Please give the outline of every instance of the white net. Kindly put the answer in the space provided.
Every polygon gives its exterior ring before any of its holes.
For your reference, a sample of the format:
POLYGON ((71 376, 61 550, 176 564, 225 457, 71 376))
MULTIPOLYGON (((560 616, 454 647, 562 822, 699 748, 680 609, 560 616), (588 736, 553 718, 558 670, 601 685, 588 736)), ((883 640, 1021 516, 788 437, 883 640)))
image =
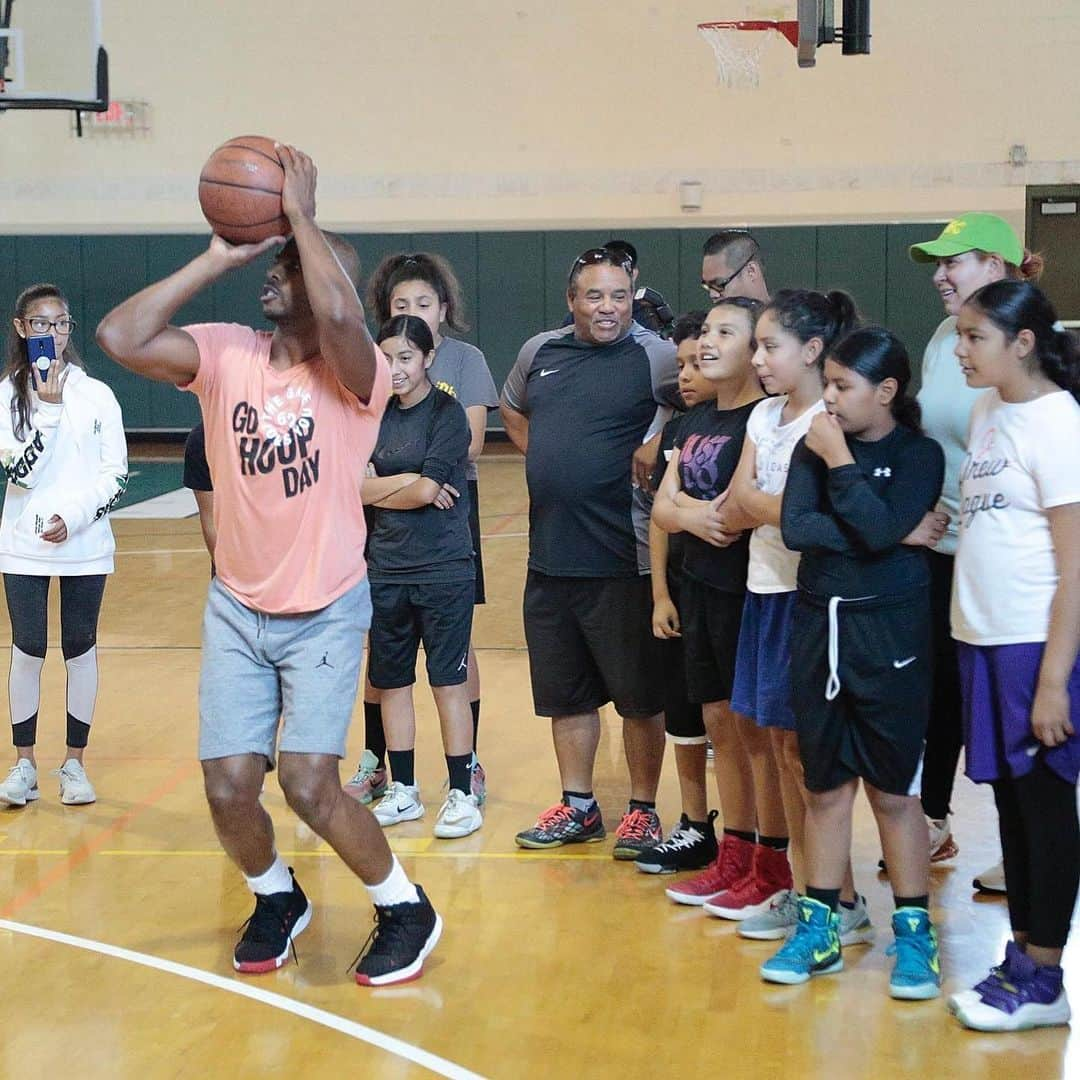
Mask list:
POLYGON ((752 89, 759 85, 761 59, 766 46, 780 31, 769 24, 756 23, 752 26, 732 24, 703 24, 698 26, 698 30, 711 46, 716 60, 718 82, 730 88, 739 89, 752 89))

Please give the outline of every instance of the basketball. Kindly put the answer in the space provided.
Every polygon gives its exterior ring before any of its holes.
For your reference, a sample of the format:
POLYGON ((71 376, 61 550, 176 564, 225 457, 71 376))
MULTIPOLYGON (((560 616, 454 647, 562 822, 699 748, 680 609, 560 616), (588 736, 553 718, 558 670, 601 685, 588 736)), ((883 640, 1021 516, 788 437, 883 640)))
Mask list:
POLYGON ((231 139, 212 153, 202 170, 199 181, 199 201, 203 213, 215 233, 234 244, 255 243, 275 235, 287 235, 290 231, 289 223, 282 211, 281 195, 285 174, 274 149, 275 139, 259 136, 242 136, 231 139))

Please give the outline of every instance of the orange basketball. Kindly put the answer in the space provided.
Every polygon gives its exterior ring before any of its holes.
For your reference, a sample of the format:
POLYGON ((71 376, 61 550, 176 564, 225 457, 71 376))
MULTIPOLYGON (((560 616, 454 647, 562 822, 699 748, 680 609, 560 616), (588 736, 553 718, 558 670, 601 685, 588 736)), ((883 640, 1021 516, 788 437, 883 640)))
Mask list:
POLYGON ((274 148, 275 140, 260 136, 242 136, 231 139, 213 152, 201 172, 199 182, 199 201, 203 213, 215 233, 234 244, 254 243, 275 235, 286 236, 291 231, 288 219, 283 215, 281 197, 285 174, 274 148))

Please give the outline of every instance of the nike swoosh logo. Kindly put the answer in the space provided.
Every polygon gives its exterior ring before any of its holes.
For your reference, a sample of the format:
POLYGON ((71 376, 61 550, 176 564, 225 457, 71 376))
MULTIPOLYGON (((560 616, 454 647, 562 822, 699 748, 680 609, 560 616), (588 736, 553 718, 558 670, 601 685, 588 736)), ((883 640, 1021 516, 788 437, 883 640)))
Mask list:
POLYGON ((829 960, 834 957, 834 952, 831 948, 823 951, 814 950, 813 955, 814 962, 819 965, 829 960))
POLYGON ((896 669, 902 669, 914 662, 917 658, 916 656, 912 656, 904 660, 893 660, 893 667, 896 669))
POLYGON ((539 377, 544 377, 550 374, 555 373, 561 369, 542 369, 539 373, 539 377))

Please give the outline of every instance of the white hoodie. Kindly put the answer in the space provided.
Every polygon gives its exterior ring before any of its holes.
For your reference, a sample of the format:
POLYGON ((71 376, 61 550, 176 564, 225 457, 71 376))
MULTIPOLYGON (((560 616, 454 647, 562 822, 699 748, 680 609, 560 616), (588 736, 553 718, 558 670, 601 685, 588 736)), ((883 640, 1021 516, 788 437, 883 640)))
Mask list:
POLYGON ((14 391, 10 379, 0 380, 0 460, 8 479, 0 527, 0 572, 33 575, 79 576, 113 573, 115 544, 107 516, 127 486, 127 449, 120 408, 110 388, 72 364, 63 387, 63 401, 58 404, 44 402, 31 389, 31 414, 24 440, 16 440, 11 408, 14 391), (53 515, 61 517, 67 528, 67 539, 57 544, 40 539, 53 515))

